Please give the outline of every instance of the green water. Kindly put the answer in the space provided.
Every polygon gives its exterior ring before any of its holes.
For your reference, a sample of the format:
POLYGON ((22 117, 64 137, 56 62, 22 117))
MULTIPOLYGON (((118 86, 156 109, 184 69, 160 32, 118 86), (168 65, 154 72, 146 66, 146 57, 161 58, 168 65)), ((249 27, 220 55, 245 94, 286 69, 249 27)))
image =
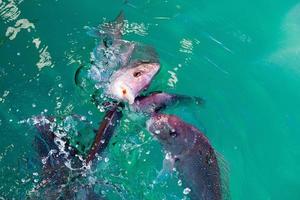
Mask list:
MULTIPOLYGON (((294 0, 278 1, 250 1, 154 0, 141 1, 133 0, 126 5, 120 0, 84 1, 74 0, 56 1, 0 0, 0 184, 0 199, 22 199, 25 193, 35 184, 34 167, 28 167, 27 158, 34 154, 32 144, 34 129, 20 121, 45 112, 50 115, 76 113, 87 116, 97 127, 102 115, 90 102, 88 96, 74 85, 74 73, 80 64, 89 62, 90 53, 96 45, 95 40, 87 35, 84 26, 96 26, 102 22, 103 18, 112 19, 123 9, 128 20, 127 34, 123 38, 151 45, 157 49, 162 66, 161 72, 152 83, 150 90, 160 90, 202 97, 207 101, 203 107, 188 106, 178 107, 170 111, 178 115, 203 130, 216 150, 222 155, 229 165, 229 191, 232 199, 300 199, 300 148, 299 144, 300 96, 299 90, 300 84, 300 4, 294 0)), ((125 117, 112 141, 117 145, 110 145, 105 154, 109 162, 100 162, 94 177, 101 179, 106 179, 124 188, 121 193, 131 199, 183 199, 183 187, 177 184, 178 179, 175 175, 153 186, 153 182, 162 166, 163 153, 160 146, 130 113, 125 113, 125 117)), ((117 194, 111 193, 111 199, 120 199, 117 194)))

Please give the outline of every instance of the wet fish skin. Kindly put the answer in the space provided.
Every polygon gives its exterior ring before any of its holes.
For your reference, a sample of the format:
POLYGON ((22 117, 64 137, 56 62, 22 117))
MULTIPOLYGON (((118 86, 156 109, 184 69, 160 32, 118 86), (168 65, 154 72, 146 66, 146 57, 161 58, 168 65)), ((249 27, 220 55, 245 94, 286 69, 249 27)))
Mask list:
MULTIPOLYGON (((93 186, 83 185, 80 180, 84 177, 82 175, 85 169, 81 167, 87 162, 78 159, 76 155, 80 155, 78 151, 70 145, 68 140, 65 136, 60 138, 62 142, 64 142, 65 146, 64 150, 66 153, 62 153, 55 141, 59 137, 51 130, 51 123, 55 123, 55 117, 37 116, 35 120, 39 122, 34 125, 38 131, 34 139, 34 145, 41 160, 44 160, 41 174, 42 178, 40 183, 37 184, 27 198, 30 199, 65 199, 69 200, 80 199, 104 199, 93 191, 93 186), (71 170, 66 164, 67 160, 72 162, 72 167, 79 168, 76 170, 71 170)), ((112 129, 109 125, 102 135, 108 137, 108 133, 111 133, 112 129)), ((78 118, 81 116, 75 115, 71 117, 78 118)), ((101 146, 102 151, 106 146, 101 146)), ((106 138, 107 142, 110 139, 106 138)), ((89 158, 94 159, 94 156, 89 158)))
POLYGON ((90 149, 86 158, 86 163, 88 163, 95 159, 96 155, 96 154, 100 154, 107 146, 108 145, 111 138, 122 117, 122 113, 121 109, 124 105, 122 103, 118 103, 108 110, 100 124, 98 130, 91 148, 90 149))
POLYGON ((146 96, 140 96, 136 98, 134 102, 131 106, 131 109, 136 112, 141 112, 149 114, 160 111, 168 106, 174 105, 174 104, 186 102, 187 103, 191 102, 195 102, 197 104, 203 104, 204 100, 202 98, 198 97, 194 97, 185 95, 177 94, 173 94, 157 91, 159 92, 153 92, 146 96))
POLYGON ((122 68, 115 72, 110 79, 109 87, 108 88, 107 93, 115 99, 127 102, 130 104, 133 104, 136 97, 140 95, 141 92, 148 88, 155 75, 159 72, 160 64, 155 62, 137 62, 125 68, 122 68))
POLYGON ((159 114, 155 113, 147 122, 147 128, 159 141, 167 152, 170 152, 175 162, 175 167, 179 172, 185 186, 191 188, 190 197, 191 199, 210 200, 222 200, 222 195, 221 176, 216 154, 208 139, 195 127, 183 121, 175 115, 159 114))

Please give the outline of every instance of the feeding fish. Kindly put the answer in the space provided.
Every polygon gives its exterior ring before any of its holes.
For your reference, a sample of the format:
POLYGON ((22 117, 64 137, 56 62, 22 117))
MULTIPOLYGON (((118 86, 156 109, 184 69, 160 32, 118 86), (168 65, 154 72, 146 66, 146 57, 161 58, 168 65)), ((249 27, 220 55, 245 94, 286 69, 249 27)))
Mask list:
MULTIPOLYGON (((56 118, 52 117, 39 116, 34 119, 34 124, 39 132, 35 137, 34 144, 42 163, 42 181, 32 190, 29 198, 32 199, 38 198, 39 199, 55 199, 59 198, 66 199, 102 199, 93 191, 93 187, 89 183, 85 183, 82 179, 84 174, 86 174, 91 163, 95 160, 96 156, 104 150, 113 134, 115 127, 117 127, 119 121, 122 115, 121 111, 119 110, 120 104, 116 104, 106 113, 103 120, 100 125, 91 147, 86 156, 81 155, 77 149, 71 145, 69 138, 67 136, 67 132, 72 130, 68 126, 60 128, 57 127, 57 122, 56 118)), ((77 121, 86 123, 78 115, 73 115, 72 118, 78 118, 77 121)))
POLYGON ((135 112, 141 112, 150 114, 156 112, 157 112, 171 105, 175 105, 179 103, 184 103, 184 102, 188 103, 193 102, 197 104, 203 104, 204 102, 203 98, 198 97, 194 97, 185 95, 177 94, 171 94, 163 92, 153 92, 146 96, 138 96, 135 100, 133 104, 131 106, 131 110, 135 112))
POLYGON ((91 63, 89 66, 81 65, 77 70, 75 74, 75 83, 81 87, 85 87, 85 78, 90 79, 99 88, 105 84, 109 79, 112 73, 116 70, 122 67, 127 65, 129 61, 133 51, 135 48, 135 42, 126 41, 122 39, 122 31, 124 24, 124 14, 125 13, 121 12, 114 21, 105 23, 102 24, 98 27, 93 28, 87 27, 89 35, 100 39, 99 43, 95 48, 91 54, 91 63))
POLYGON ((143 91, 147 89, 155 75, 157 74, 160 68, 160 63, 144 62, 136 62, 129 67, 123 68, 117 71, 112 75, 108 88, 108 94, 112 96, 113 98, 133 104, 136 97, 143 91))
POLYGON ((190 191, 190 198, 194 200, 219 200, 223 199, 222 194, 222 183, 219 163, 215 151, 206 137, 195 127, 183 121, 175 115, 159 114, 155 113, 147 122, 147 128, 159 141, 163 146, 166 151, 170 153, 176 169, 179 173, 185 185, 190 191))
POLYGON ((86 163, 88 163, 95 159, 96 155, 100 153, 105 149, 109 142, 114 132, 116 127, 117 127, 122 116, 122 112, 120 109, 124 106, 120 103, 115 105, 105 114, 105 115, 98 129, 93 143, 89 151, 86 159, 86 163))

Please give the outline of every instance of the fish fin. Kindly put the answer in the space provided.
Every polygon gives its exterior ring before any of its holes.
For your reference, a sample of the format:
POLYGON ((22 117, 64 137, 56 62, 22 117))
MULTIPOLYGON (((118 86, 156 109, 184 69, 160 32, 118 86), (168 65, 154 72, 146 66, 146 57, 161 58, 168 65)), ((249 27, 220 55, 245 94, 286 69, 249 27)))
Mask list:
POLYGON ((149 93, 150 95, 155 94, 159 94, 164 92, 161 90, 155 90, 157 91, 153 91, 149 93))
POLYGON ((175 159, 172 157, 170 153, 166 153, 166 155, 163 161, 163 165, 161 170, 159 172, 155 180, 156 183, 160 183, 166 181, 172 174, 174 167, 175 163, 175 159))
POLYGON ((93 27, 85 26, 84 28, 86 31, 87 35, 92 37, 97 38, 101 37, 101 34, 99 28, 95 27, 93 27))
POLYGON ((221 184, 222 199, 225 200, 230 200, 229 182, 229 174, 230 172, 228 164, 223 155, 216 151, 215 152, 217 159, 219 167, 220 172, 221 184))
POLYGON ((129 64, 134 63, 135 63, 138 61, 140 61, 140 63, 159 63, 159 57, 157 52, 155 48, 151 46, 139 43, 136 43, 134 48, 133 53, 131 57, 132 62, 129 64))
POLYGON ((106 34, 102 34, 105 33, 109 35, 114 37, 114 39, 121 39, 122 34, 122 30, 124 26, 124 13, 122 10, 115 19, 116 20, 106 23, 103 24, 98 27, 93 27, 85 26, 84 28, 89 36, 97 38, 101 38, 106 34))
POLYGON ((85 159, 87 164, 88 163, 94 160, 96 156, 96 154, 100 154, 107 146, 109 142, 115 131, 115 129, 119 124, 122 117, 122 110, 119 108, 122 106, 120 102, 119 104, 114 105, 111 109, 108 110, 104 116, 102 121, 101 122, 94 140, 87 154, 86 159, 85 159))
POLYGON ((200 97, 195 96, 191 98, 193 99, 193 100, 197 105, 201 105, 205 104, 205 100, 204 99, 200 97))
POLYGON ((115 18, 114 22, 115 22, 117 26, 122 26, 118 28, 121 29, 122 29, 122 28, 124 24, 125 15, 123 10, 122 9, 116 18, 115 18))

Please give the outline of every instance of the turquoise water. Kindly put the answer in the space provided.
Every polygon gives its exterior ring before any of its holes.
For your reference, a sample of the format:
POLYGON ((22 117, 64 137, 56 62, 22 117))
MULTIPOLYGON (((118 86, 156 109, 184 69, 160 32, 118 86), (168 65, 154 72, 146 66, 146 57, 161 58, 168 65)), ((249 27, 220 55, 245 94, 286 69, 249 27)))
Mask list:
MULTIPOLYGON (((178 107, 169 111, 176 114, 204 131, 214 147, 225 159, 229 167, 229 191, 232 199, 299 199, 300 155, 298 123, 300 119, 300 95, 298 91, 300 84, 299 58, 300 42, 300 4, 296 1, 205 1, 193 0, 162 1, 158 0, 136 1, 128 1, 127 6, 118 0, 105 1, 44 1, 0 0, 0 128, 1 132, 0 149, 0 199, 21 199, 39 180, 38 170, 35 162, 27 162, 35 154, 31 144, 36 130, 22 121, 43 112, 49 115, 59 115, 75 113, 85 116, 97 126, 103 114, 96 109, 87 95, 74 85, 74 75, 78 66, 89 62, 90 55, 96 43, 95 39, 87 36, 84 26, 95 26, 103 22, 104 18, 111 21, 123 8, 127 21, 125 39, 141 42, 155 47, 159 53, 162 69, 151 85, 150 90, 158 90, 204 97, 205 105, 201 107, 191 105, 178 107)), ((92 178, 110 181, 122 188, 120 193, 108 188, 106 192, 111 199, 183 199, 183 187, 177 184, 178 180, 176 174, 156 184, 152 184, 162 167, 163 152, 159 144, 143 127, 137 118, 128 112, 112 140, 116 145, 110 145, 92 178)))

